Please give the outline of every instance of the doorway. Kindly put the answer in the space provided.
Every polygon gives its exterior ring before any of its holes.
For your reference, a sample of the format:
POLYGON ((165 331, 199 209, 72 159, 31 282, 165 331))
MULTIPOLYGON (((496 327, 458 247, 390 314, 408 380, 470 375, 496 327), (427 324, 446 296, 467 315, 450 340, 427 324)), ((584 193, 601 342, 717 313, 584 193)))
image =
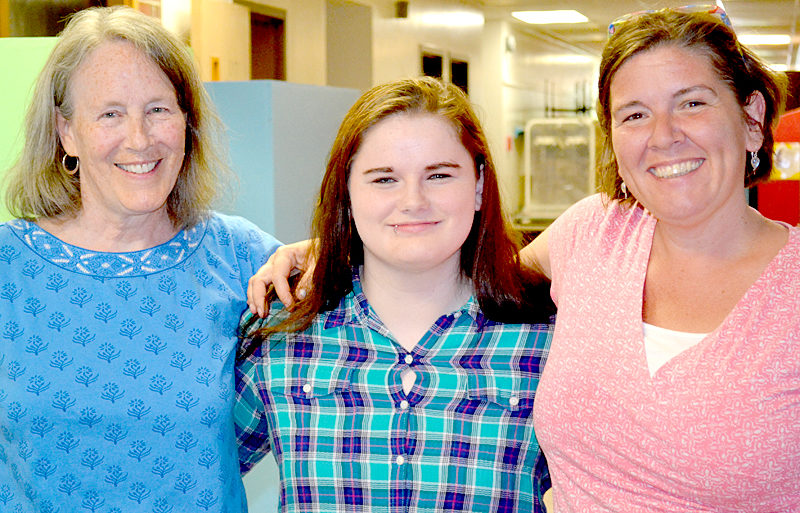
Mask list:
POLYGON ((286 80, 284 19, 270 16, 251 11, 251 79, 263 79, 286 80))

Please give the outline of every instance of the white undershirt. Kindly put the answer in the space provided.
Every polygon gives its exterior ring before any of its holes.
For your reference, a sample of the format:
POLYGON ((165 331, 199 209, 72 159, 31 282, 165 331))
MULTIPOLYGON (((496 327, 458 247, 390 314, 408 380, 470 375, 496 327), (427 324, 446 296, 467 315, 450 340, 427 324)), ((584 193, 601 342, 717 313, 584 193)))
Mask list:
POLYGON ((648 366, 651 377, 668 361, 684 351, 696 345, 708 335, 707 333, 691 333, 672 330, 645 323, 642 323, 643 327, 645 349, 648 366))

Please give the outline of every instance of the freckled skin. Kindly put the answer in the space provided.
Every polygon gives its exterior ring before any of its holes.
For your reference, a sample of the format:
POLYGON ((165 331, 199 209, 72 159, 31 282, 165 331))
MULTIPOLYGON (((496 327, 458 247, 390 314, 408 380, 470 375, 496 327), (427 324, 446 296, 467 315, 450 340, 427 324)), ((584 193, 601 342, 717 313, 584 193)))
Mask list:
POLYGON ((619 173, 634 196, 661 221, 687 226, 699 225, 719 214, 736 215, 745 203, 743 189, 746 152, 741 149, 758 150, 762 141, 761 135, 748 131, 743 109, 738 103, 731 88, 718 77, 707 56, 676 46, 668 45, 640 53, 628 59, 614 75, 611 86, 612 142, 619 166, 619 173), (663 176, 675 176, 670 178, 660 178, 653 173, 654 168, 663 176), (674 166, 684 166, 679 173, 674 166))
POLYGON ((168 223, 165 202, 173 188, 183 163, 186 125, 184 113, 179 109, 173 85, 153 61, 127 41, 107 41, 90 53, 76 71, 69 85, 68 94, 73 106, 72 118, 68 120, 58 115, 58 127, 62 143, 67 153, 80 158, 81 216, 123 222, 133 218, 149 218, 168 223))

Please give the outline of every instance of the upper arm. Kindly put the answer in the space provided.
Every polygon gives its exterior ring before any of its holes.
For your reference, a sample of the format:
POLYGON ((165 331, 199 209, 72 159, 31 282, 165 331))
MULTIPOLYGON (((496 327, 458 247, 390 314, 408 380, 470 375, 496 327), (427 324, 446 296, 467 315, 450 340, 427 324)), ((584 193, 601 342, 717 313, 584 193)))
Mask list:
POLYGON ((264 411, 264 404, 261 398, 255 372, 258 361, 252 357, 236 365, 236 395, 233 414, 239 454, 240 469, 243 474, 249 470, 270 451, 270 430, 268 421, 264 411))
POLYGON ((551 279, 551 272, 549 246, 549 234, 550 228, 548 227, 520 251, 521 261, 524 265, 538 269, 547 277, 551 279))

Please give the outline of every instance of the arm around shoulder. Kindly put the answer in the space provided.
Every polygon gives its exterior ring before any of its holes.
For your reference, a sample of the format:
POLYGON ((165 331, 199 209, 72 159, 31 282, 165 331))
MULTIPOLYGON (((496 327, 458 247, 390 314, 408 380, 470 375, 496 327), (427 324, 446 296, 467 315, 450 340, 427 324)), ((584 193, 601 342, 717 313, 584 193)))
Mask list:
POLYGON ((550 228, 548 227, 532 241, 520 251, 520 258, 523 265, 536 269, 542 272, 546 277, 551 278, 551 273, 549 249, 549 232, 550 228))
POLYGON ((312 240, 306 240, 280 247, 272 254, 268 260, 249 281, 247 295, 247 301, 251 312, 262 317, 266 314, 266 298, 270 285, 273 286, 278 297, 287 307, 291 307, 294 301, 288 281, 289 276, 297 269, 304 273, 302 278, 297 288, 298 297, 302 300, 302 293, 307 286, 307 281, 313 269, 313 258, 309 259, 312 240))

